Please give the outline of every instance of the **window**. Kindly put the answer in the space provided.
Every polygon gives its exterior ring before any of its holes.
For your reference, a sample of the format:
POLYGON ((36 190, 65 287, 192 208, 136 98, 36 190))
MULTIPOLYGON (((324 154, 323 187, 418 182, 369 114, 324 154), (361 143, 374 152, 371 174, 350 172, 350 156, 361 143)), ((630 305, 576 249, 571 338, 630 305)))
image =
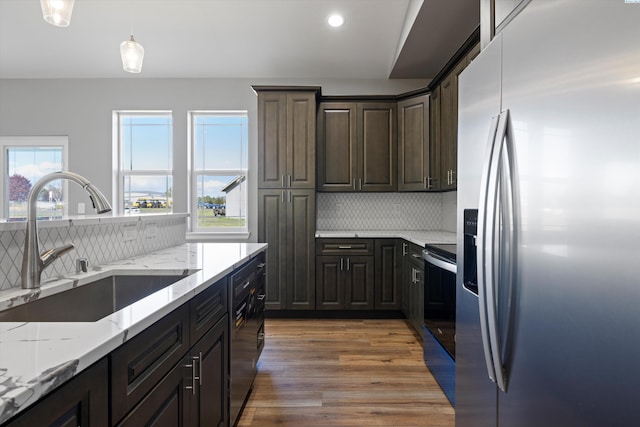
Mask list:
POLYGON ((210 112, 189 112, 191 149, 191 230, 196 232, 233 233, 247 233, 247 185, 248 161, 247 156, 248 146, 247 111, 212 111, 210 112))
POLYGON ((115 112, 114 117, 114 125, 117 129, 117 150, 113 150, 117 158, 115 162, 118 166, 114 191, 115 198, 114 207, 120 213, 148 214, 172 212, 172 149, 173 129, 171 112, 115 112))
MULTIPOLYGON (((68 137, 0 137, 0 144, 2 148, 2 175, 0 179, 0 198, 2 202, 2 217, 10 219, 23 219, 27 217, 27 200, 29 192, 34 184, 45 175, 54 172, 64 170, 67 166, 68 137)), ((57 180, 48 183, 38 196, 37 205, 37 217, 42 218, 60 218, 67 214, 68 208, 64 198, 67 193, 67 180, 57 180)))

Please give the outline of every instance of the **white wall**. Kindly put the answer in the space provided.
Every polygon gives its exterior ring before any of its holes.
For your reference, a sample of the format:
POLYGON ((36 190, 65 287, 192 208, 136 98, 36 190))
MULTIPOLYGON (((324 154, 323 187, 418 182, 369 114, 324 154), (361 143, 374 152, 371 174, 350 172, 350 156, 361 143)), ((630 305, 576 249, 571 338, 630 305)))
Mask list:
MULTIPOLYGON (((117 110, 173 110, 174 126, 174 212, 187 212, 187 111, 192 110, 232 109, 248 111, 250 167, 255 171, 257 166, 257 98, 250 85, 308 85, 321 86, 323 95, 394 95, 427 86, 429 80, 349 80, 213 79, 148 79, 135 77, 118 79, 0 79, 0 136, 69 135, 69 169, 86 177, 101 189, 107 197, 112 197, 112 111, 117 110)), ((249 227, 252 232, 250 240, 255 241, 257 237, 257 212, 256 173, 248 175, 249 199, 249 227)), ((70 215, 77 214, 77 201, 89 202, 84 193, 77 186, 69 185, 70 215)))

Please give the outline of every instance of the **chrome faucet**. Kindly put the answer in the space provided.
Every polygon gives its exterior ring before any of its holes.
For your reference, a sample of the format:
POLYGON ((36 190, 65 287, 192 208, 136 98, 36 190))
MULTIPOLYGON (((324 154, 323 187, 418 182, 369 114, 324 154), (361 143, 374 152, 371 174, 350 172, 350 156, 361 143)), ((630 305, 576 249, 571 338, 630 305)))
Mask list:
POLYGON ((58 258, 74 249, 74 244, 68 244, 58 248, 52 249, 39 253, 39 243, 37 231, 37 198, 39 193, 49 182, 60 179, 67 179, 80 185, 89 195, 98 214, 105 213, 111 211, 111 206, 102 193, 81 175, 66 171, 59 171, 43 176, 31 189, 28 198, 27 226, 26 231, 21 275, 22 279, 22 288, 27 289, 39 288, 43 270, 58 258))

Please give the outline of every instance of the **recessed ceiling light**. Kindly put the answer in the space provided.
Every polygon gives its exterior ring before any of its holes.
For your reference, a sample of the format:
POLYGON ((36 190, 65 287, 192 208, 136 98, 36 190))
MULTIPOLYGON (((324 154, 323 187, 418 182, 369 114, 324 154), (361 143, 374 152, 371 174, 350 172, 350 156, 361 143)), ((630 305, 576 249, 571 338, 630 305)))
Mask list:
POLYGON ((332 14, 334 15, 329 16, 328 21, 329 25, 333 27, 339 27, 343 25, 344 23, 344 19, 341 15, 337 14, 332 14))

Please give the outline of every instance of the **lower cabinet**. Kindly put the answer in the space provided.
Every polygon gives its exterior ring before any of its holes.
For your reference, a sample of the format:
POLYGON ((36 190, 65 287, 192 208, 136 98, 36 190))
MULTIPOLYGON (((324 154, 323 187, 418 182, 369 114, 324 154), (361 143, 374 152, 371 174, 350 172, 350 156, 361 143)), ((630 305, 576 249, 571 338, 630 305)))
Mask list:
POLYGON ((105 357, 60 387, 53 393, 40 400, 37 404, 8 423, 5 427, 61 426, 98 427, 108 426, 108 384, 106 380, 108 376, 108 363, 105 357))
POLYGON ((424 320, 424 262, 422 258, 422 248, 415 244, 404 242, 402 250, 402 310, 410 324, 412 325, 421 338, 424 320))
POLYGON ((133 427, 150 425, 169 426, 210 426, 221 427, 227 425, 228 421, 228 317, 226 314, 190 351, 125 417, 117 426, 129 426, 133 427))
POLYGON ((317 275, 316 284, 316 309, 321 310, 372 310, 374 306, 374 273, 373 268, 374 256, 348 256, 335 256, 318 256, 316 268, 317 275))
POLYGON ((401 310, 401 285, 402 281, 401 268, 401 244, 395 239, 375 239, 375 281, 374 304, 375 310, 401 310))

